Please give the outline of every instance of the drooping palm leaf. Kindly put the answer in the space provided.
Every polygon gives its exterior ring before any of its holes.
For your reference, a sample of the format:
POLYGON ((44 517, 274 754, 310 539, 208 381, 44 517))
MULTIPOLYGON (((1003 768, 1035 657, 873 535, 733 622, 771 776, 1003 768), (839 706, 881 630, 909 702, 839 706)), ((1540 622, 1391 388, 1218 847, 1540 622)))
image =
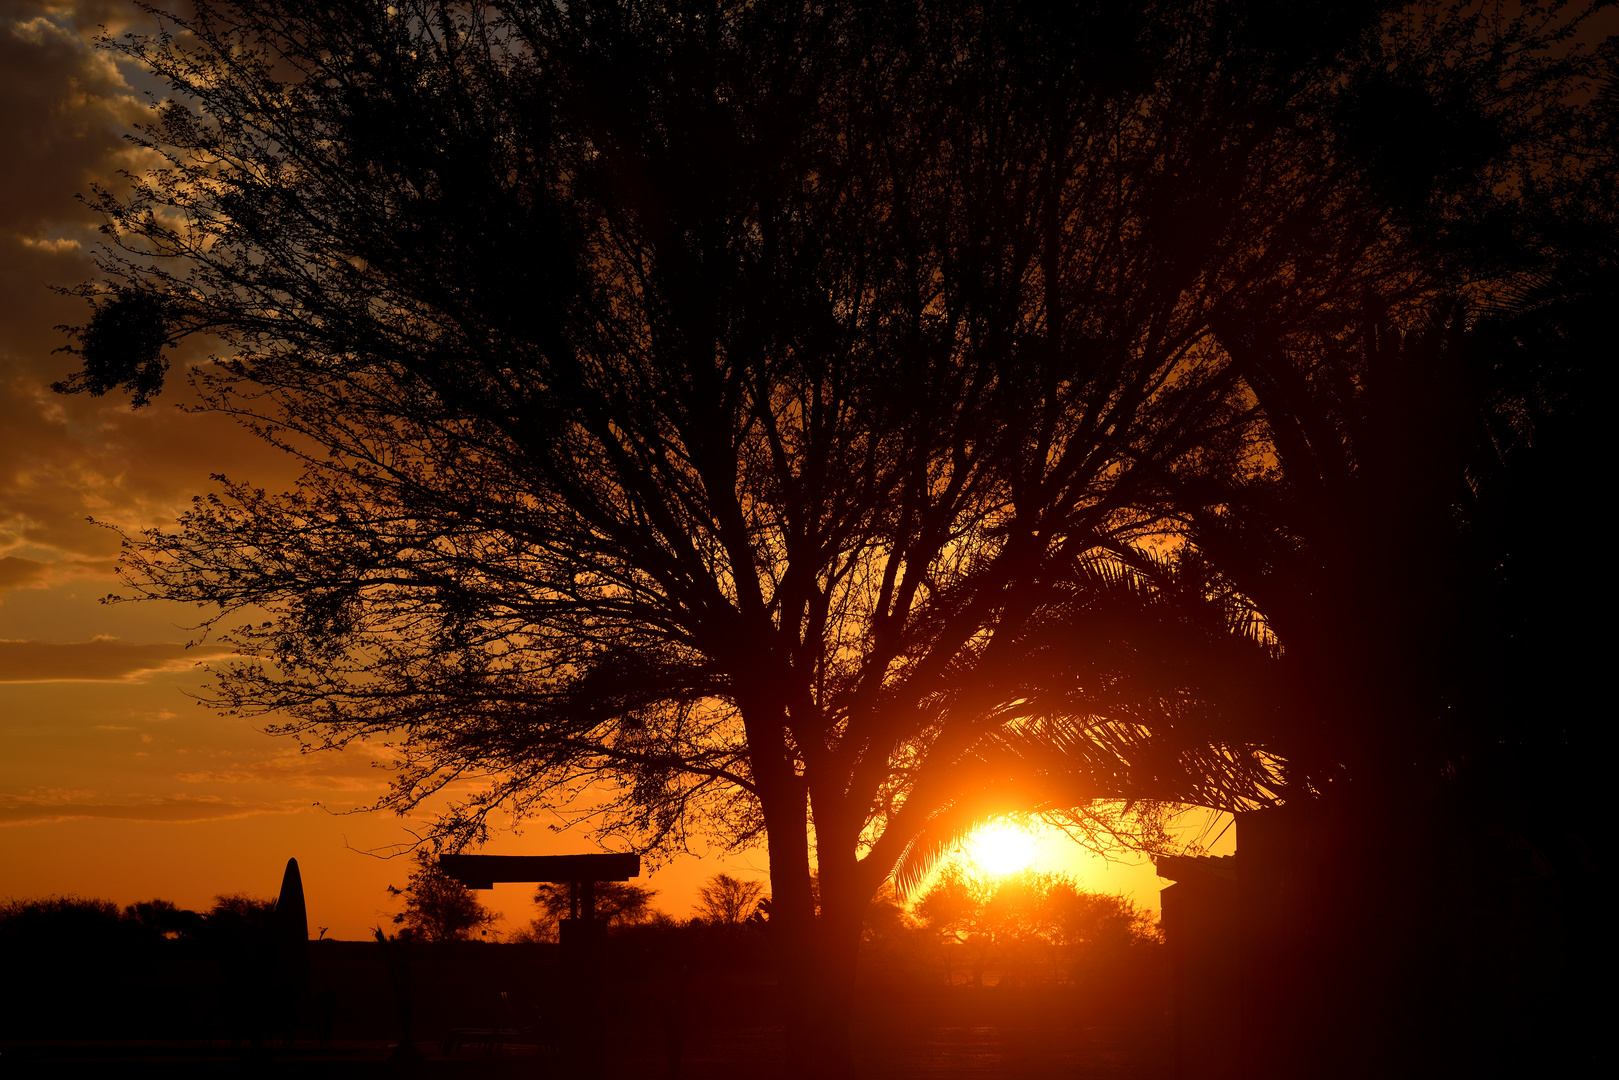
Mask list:
MULTIPOLYGON (((1062 812, 1117 799, 1125 808, 1177 803, 1237 812, 1276 802, 1281 778, 1279 760, 1265 748, 1278 709, 1274 687, 1278 646, 1251 604, 1213 578, 1194 559, 1092 557, 1075 565, 1058 599, 999 672, 1021 684, 1004 692, 1015 704, 960 757, 960 794, 927 820, 893 869, 897 887, 908 893, 971 832, 995 817, 1014 812, 1062 812)), ((1103 828, 1125 827, 1120 814, 1104 815, 1103 828)))

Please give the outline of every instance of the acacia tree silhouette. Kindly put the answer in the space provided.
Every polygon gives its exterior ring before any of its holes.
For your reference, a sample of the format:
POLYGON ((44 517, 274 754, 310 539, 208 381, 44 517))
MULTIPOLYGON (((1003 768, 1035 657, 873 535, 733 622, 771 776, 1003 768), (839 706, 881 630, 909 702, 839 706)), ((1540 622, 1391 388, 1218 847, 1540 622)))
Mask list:
POLYGON ((712 924, 722 926, 735 926, 746 922, 756 911, 764 892, 763 882, 740 879, 722 872, 711 876, 706 884, 699 888, 699 901, 696 909, 699 917, 712 924))
MULTIPOLYGON (((1050 14, 1041 6, 567 3, 326 5, 241 2, 158 16, 163 32, 114 44, 175 87, 141 140, 169 160, 125 201, 100 195, 114 238, 71 390, 157 392, 167 347, 190 333, 218 334, 228 354, 193 377, 208 406, 235 416, 307 464, 296 491, 279 495, 226 479, 171 531, 131 539, 126 566, 136 593, 216 606, 210 627, 248 608, 273 617, 227 633, 251 660, 219 671, 220 706, 287 717, 273 728, 325 747, 390 732, 403 753, 387 806, 404 809, 472 776, 489 786, 442 819, 445 840, 481 839, 488 813, 557 807, 588 788, 599 826, 651 851, 702 829, 739 844, 765 837, 795 1066, 818 1076, 847 1071, 846 999, 865 902, 895 869, 909 882, 975 821, 1014 808, 1063 815, 1083 833, 1151 838, 1161 800, 1240 808, 1313 784, 1308 769, 1278 776, 1278 709, 1241 676, 1272 661, 1274 644, 1251 602, 1193 557, 1154 555, 1147 542, 1176 531, 1175 467, 1241 473, 1257 413, 1214 329, 1261 311, 1272 324, 1332 330, 1353 320, 1368 289, 1399 305, 1447 284, 1445 263, 1392 219, 1345 134, 1358 65, 1393 69, 1418 87, 1443 55, 1384 56, 1375 10, 1352 4, 1281 20, 1269 4, 1126 4, 1050 14)), ((1514 82, 1509 112, 1560 92, 1554 71, 1514 82)), ((1522 35, 1495 63, 1517 64, 1538 42, 1522 35)))
POLYGON ((433 944, 470 939, 474 933, 498 921, 499 915, 483 906, 471 890, 439 869, 436 858, 424 851, 418 853, 416 867, 411 871, 405 887, 388 886, 390 896, 404 898, 404 907, 394 918, 394 924, 403 926, 415 937, 433 944))
MULTIPOLYGON (((612 926, 634 925, 654 920, 659 915, 651 905, 658 890, 628 882, 595 882, 594 887, 594 917, 612 926)), ((527 934, 535 940, 556 941, 560 921, 569 917, 574 902, 573 889, 569 884, 542 883, 537 886, 534 901, 542 913, 527 928, 527 934)))

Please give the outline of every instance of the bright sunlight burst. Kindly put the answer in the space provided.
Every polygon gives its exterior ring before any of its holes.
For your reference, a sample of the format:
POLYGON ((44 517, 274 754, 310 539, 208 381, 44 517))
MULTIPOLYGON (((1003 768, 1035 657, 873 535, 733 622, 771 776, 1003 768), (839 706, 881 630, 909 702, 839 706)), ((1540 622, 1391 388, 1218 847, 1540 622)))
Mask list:
POLYGON ((1001 820, 986 825, 974 831, 963 845, 964 852, 983 872, 996 876, 1011 874, 1024 869, 1034 862, 1038 854, 1036 839, 1030 832, 1009 821, 1001 820))

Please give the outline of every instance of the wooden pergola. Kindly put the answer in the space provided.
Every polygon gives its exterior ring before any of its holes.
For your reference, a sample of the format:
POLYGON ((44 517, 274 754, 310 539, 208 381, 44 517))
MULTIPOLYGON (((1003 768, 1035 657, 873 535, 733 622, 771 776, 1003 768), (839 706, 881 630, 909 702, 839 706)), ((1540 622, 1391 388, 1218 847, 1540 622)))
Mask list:
POLYGON ((590 1078, 600 1074, 603 1048, 600 971, 607 927, 595 919, 595 884, 606 881, 624 881, 640 875, 640 857, 634 853, 539 856, 443 855, 438 866, 448 876, 473 889, 490 889, 496 882, 567 883, 570 887, 570 918, 560 921, 561 971, 570 988, 564 999, 559 1047, 564 1074, 590 1078))

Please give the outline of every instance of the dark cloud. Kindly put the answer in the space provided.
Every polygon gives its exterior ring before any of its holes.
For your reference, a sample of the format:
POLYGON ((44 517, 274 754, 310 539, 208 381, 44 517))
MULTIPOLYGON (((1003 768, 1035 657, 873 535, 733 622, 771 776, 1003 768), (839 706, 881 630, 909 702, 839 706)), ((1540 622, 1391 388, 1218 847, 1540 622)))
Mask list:
MULTIPOLYGON (((56 563, 56 572, 33 579, 35 584, 109 570, 120 538, 89 518, 135 529, 171 522, 189 496, 209 487, 208 475, 220 471, 275 487, 291 481, 285 457, 218 416, 188 416, 173 406, 188 397, 184 375, 171 376, 170 389, 157 406, 133 412, 120 394, 100 399, 55 396, 47 387, 75 367, 74 357, 54 353, 68 340, 56 326, 84 322, 88 310, 82 300, 56 292, 96 277, 91 257, 100 221, 75 198, 98 183, 119 189, 121 169, 137 173, 156 161, 123 137, 145 115, 146 101, 135 87, 151 78, 94 46, 99 31, 149 30, 150 19, 125 0, 80 0, 71 4, 10 0, 0 10, 0 145, 7 147, 0 171, 0 555, 56 563)), ((0 588, 16 583, 0 573, 0 588)))
POLYGON ((138 117, 142 106, 110 53, 96 49, 70 17, 53 4, 7 3, 6 23, 0 36, 0 85, 6 94, 9 108, 5 123, 12 166, 0 180, 0 195, 6 197, 0 223, 11 227, 47 224, 71 215, 74 195, 105 170, 112 159, 129 152, 121 136, 127 124, 138 117))
POLYGON ((232 651, 223 645, 201 645, 190 647, 177 643, 136 644, 108 638, 99 638, 88 642, 59 643, 35 641, 0 640, 0 682, 131 682, 156 672, 185 670, 204 660, 227 655, 232 651))
POLYGON ((24 586, 41 581, 48 568, 48 564, 20 557, 7 556, 0 558, 0 590, 24 586))
POLYGON ((95 24, 127 22, 132 4, 53 5, 13 0, 0 15, 0 137, 8 159, 0 174, 0 552, 24 545, 104 558, 116 550, 117 538, 84 522, 88 514, 116 506, 128 497, 106 497, 119 472, 96 460, 108 434, 117 428, 93 416, 98 411, 52 397, 45 387, 64 373, 68 358, 51 354, 65 340, 55 325, 83 320, 83 303, 51 291, 89 279, 95 271, 88 255, 99 223, 75 198, 97 180, 111 181, 120 169, 138 165, 122 135, 142 108, 113 59, 91 47, 95 24))
POLYGON ((0 127, 8 161, 0 176, 0 348, 23 357, 47 354, 62 342, 53 325, 78 318, 80 304, 50 292, 48 285, 72 285, 89 277, 93 270, 87 254, 99 223, 76 199, 97 181, 112 183, 122 168, 140 168, 140 152, 122 139, 130 124, 138 120, 144 108, 109 54, 96 50, 72 20, 72 9, 24 2, 8 4, 0 29, 0 97, 6 104, 0 127))

